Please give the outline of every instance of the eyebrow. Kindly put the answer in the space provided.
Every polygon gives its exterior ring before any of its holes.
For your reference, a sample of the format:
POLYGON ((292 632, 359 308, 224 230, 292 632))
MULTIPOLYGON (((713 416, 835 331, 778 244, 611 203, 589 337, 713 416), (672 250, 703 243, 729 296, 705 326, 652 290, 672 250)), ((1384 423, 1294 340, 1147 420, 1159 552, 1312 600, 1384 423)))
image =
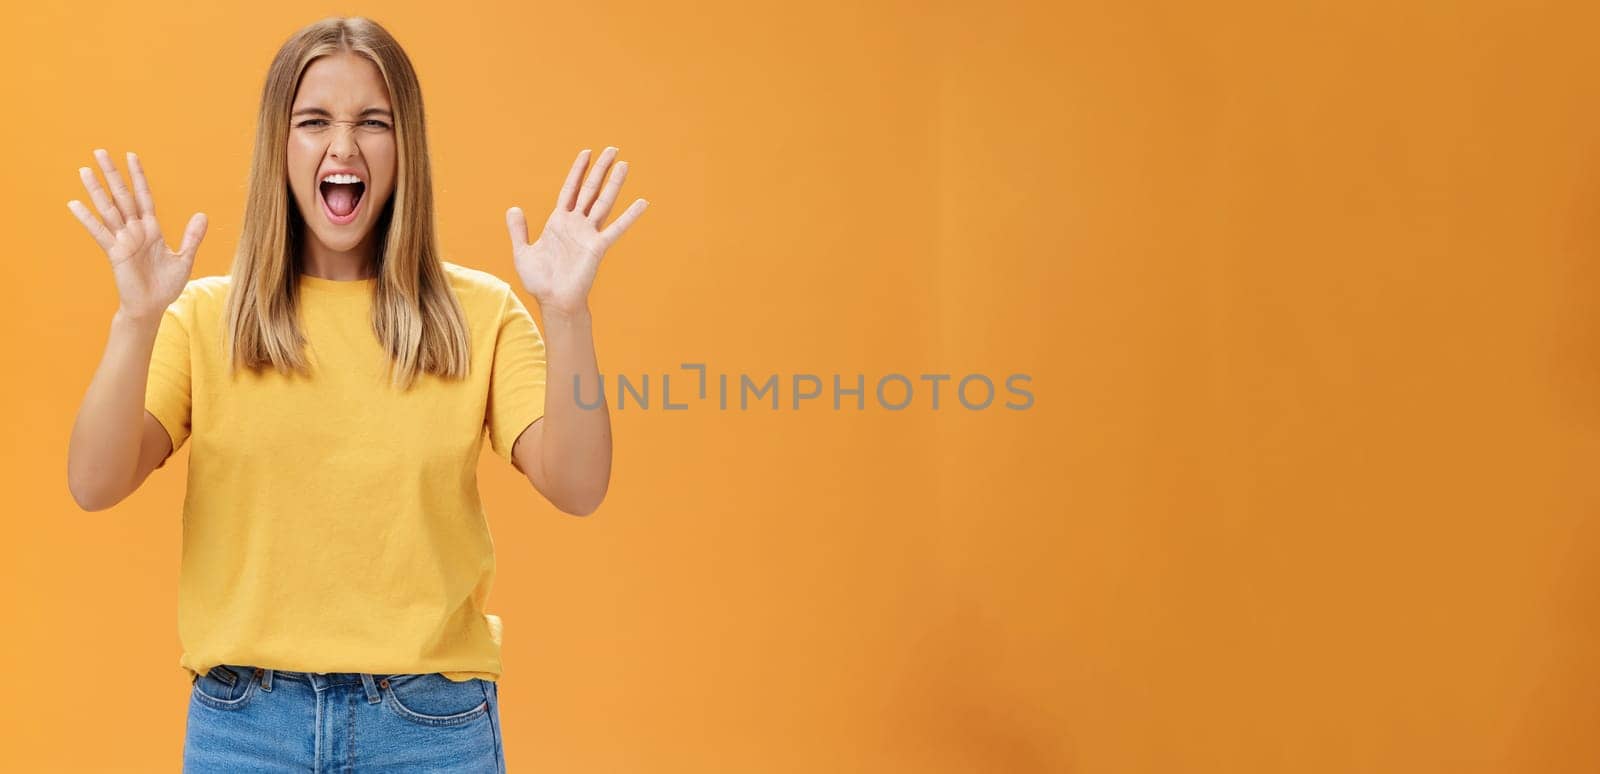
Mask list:
MULTIPOLYGON (((314 115, 325 116, 331 118, 333 114, 323 108, 315 107, 309 107, 297 110, 292 113, 291 117, 296 117, 302 115, 314 115)), ((367 107, 358 114, 358 117, 363 117, 375 114, 380 114, 393 119, 393 114, 388 110, 383 108, 373 107, 367 107)))

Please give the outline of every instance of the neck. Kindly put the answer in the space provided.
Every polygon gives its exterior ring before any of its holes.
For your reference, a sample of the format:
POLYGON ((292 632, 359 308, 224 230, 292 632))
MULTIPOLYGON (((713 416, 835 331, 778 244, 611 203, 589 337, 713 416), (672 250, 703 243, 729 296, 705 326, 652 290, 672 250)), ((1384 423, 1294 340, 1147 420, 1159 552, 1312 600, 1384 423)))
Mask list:
POLYGON ((327 246, 307 228, 302 247, 302 272, 310 276, 341 281, 367 279, 375 277, 375 246, 372 231, 360 242, 350 250, 342 251, 333 249, 327 246))

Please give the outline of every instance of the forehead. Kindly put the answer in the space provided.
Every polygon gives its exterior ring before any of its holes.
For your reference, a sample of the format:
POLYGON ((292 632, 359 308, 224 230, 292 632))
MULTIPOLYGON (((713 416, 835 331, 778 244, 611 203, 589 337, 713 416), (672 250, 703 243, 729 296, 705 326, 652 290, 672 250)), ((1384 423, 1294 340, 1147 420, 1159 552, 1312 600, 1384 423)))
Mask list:
POLYGON ((381 73, 375 63, 363 56, 347 51, 318 58, 309 64, 303 74, 294 99, 293 109, 308 107, 320 107, 336 112, 355 113, 367 107, 389 108, 389 95, 381 73))

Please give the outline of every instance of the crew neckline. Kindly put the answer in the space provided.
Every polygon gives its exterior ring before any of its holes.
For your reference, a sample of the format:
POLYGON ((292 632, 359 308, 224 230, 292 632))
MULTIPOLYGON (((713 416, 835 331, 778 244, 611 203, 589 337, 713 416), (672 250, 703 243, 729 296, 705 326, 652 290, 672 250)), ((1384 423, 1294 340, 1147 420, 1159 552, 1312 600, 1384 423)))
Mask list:
POLYGON ((299 285, 302 289, 314 292, 348 295, 352 295, 370 292, 377 282, 377 277, 352 280, 337 280, 318 277, 300 272, 298 276, 299 285))

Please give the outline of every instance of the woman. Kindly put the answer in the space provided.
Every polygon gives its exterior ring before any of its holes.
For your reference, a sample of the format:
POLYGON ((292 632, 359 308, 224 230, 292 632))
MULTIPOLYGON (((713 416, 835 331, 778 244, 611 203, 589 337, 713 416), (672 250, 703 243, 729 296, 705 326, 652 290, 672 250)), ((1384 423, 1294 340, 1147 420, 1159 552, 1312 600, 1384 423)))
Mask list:
POLYGON ((578 516, 593 512, 605 495, 612 460, 608 411, 580 407, 573 390, 598 381, 587 296, 601 257, 647 206, 642 198, 602 229, 628 168, 608 146, 591 167, 588 150, 578 154, 538 239, 530 244, 521 210, 506 213, 517 279, 543 311, 543 336, 509 282, 441 260, 436 242, 422 98, 410 60, 383 27, 363 18, 334 18, 305 27, 280 48, 265 82, 242 237, 229 275, 188 279, 207 221, 195 214, 176 251, 167 246, 139 158, 127 154, 131 191, 105 151, 96 152, 109 195, 87 167, 79 171, 99 218, 76 200, 68 206, 109 256, 120 297, 105 353, 77 415, 69 450, 69 486, 80 507, 99 511, 124 499, 185 440, 193 438, 184 511, 178 626, 192 687, 184 750, 185 771, 355 767, 375 770, 504 771, 498 707, 500 619, 484 610, 496 564, 474 477, 483 437, 558 509, 578 516))

